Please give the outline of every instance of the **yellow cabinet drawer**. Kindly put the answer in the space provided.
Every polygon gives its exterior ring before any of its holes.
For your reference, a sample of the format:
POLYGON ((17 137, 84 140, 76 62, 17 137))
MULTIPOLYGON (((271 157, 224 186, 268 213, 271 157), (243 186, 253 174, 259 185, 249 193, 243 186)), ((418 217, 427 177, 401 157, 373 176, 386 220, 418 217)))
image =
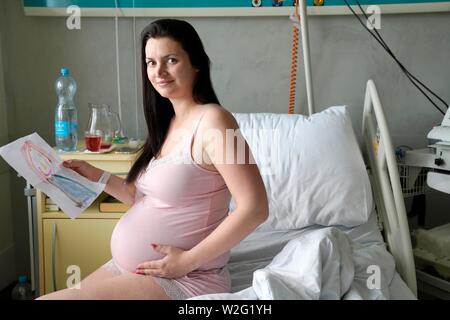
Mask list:
POLYGON ((75 274, 73 270, 79 270, 81 280, 101 266, 111 258, 110 249, 110 238, 118 219, 43 219, 43 230, 44 258, 43 272, 44 276, 43 282, 44 284, 43 293, 47 293, 67 288, 67 281, 71 285, 71 280, 75 274))

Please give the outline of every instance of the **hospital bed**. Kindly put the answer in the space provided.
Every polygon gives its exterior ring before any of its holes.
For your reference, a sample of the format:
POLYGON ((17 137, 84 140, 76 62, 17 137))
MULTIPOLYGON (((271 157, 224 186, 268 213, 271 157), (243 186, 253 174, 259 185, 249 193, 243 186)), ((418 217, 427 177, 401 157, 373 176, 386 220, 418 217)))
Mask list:
MULTIPOLYGON (((308 117, 300 115, 260 113, 246 114, 238 113, 234 115, 259 167, 266 187, 270 210, 269 219, 232 250, 228 267, 232 281, 232 293, 203 295, 192 299, 416 299, 417 293, 415 271, 409 230, 393 148, 381 103, 374 82, 369 79, 366 89, 363 116, 363 151, 359 148, 346 107, 332 107, 308 117)), ((234 204, 233 200, 230 208, 231 215, 234 204)))

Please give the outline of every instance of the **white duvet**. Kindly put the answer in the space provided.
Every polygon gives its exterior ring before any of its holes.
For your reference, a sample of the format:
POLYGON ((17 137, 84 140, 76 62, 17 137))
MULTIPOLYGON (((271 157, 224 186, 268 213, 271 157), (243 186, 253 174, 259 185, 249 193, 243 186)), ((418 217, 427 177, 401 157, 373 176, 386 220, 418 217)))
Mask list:
POLYGON ((252 286, 234 293, 201 295, 192 299, 287 299, 390 299, 389 286, 395 275, 395 264, 393 258, 387 251, 383 243, 377 242, 366 242, 362 243, 354 241, 345 233, 336 227, 328 227, 317 229, 306 229, 287 243, 268 265, 253 272, 252 286))

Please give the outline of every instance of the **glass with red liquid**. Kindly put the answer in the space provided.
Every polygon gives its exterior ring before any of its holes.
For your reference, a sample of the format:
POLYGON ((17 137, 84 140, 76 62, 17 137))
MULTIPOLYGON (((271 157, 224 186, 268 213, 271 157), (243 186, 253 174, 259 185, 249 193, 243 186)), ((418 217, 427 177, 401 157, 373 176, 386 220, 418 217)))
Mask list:
POLYGON ((97 135, 86 133, 84 138, 85 140, 85 145, 86 149, 92 152, 96 152, 100 151, 101 146, 101 142, 102 138, 100 135, 97 135))
POLYGON ((89 103, 89 120, 87 128, 85 134, 85 144, 88 151, 96 152, 108 149, 111 147, 113 135, 113 129, 111 121, 110 111, 110 107, 105 104, 99 104, 89 103))

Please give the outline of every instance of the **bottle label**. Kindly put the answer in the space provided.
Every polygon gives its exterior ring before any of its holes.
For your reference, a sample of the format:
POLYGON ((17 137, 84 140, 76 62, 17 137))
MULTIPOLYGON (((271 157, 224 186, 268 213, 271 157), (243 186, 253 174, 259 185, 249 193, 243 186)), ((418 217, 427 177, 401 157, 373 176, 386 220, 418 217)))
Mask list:
POLYGON ((59 137, 67 137, 69 136, 71 132, 76 132, 77 130, 78 125, 77 122, 61 121, 56 121, 55 124, 55 135, 59 137))
POLYGON ((65 137, 69 135, 69 122, 67 121, 56 121, 55 124, 55 135, 59 137, 65 137))

